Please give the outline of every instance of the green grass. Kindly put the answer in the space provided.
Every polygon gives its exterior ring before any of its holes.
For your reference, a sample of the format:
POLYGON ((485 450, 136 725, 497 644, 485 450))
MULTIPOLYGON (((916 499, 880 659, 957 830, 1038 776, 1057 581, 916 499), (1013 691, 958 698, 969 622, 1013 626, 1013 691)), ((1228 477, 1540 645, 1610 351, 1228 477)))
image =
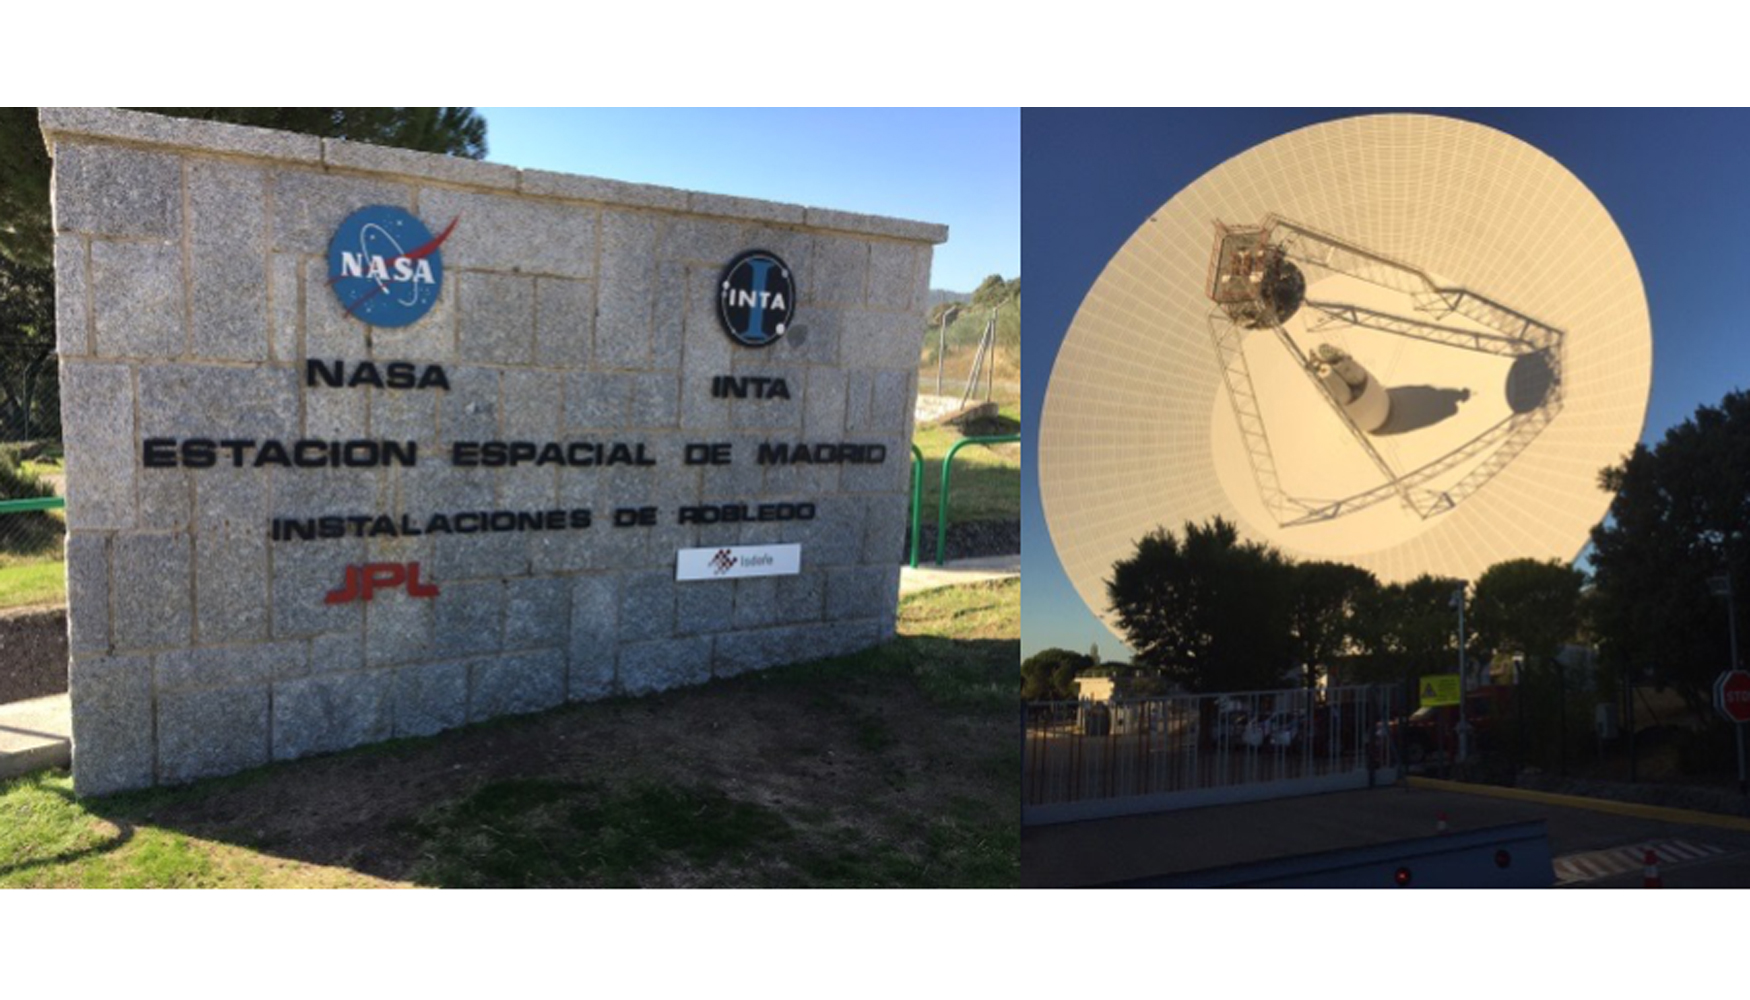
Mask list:
POLYGON ((382 881, 339 869, 288 863, 242 848, 136 822, 107 808, 94 811, 73 797, 70 777, 62 772, 43 772, 0 784, 0 888, 28 887, 189 888, 238 887, 312 887, 380 885, 382 881))
POLYGON ((21 463, 21 470, 28 475, 38 478, 48 475, 64 474, 65 470, 64 459, 58 457, 47 460, 26 460, 21 463))
MULTIPOLYGON (((1020 444, 968 445, 956 453, 950 486, 949 522, 1020 519, 1020 444)), ((1019 403, 1002 405, 998 417, 970 429, 964 436, 959 428, 947 425, 918 429, 913 440, 924 455, 923 505, 921 517, 924 523, 934 523, 938 512, 942 461, 953 446, 965 436, 998 436, 1019 433, 1019 403)))
POLYGON ((1019 750, 1012 736, 1019 621, 1018 580, 910 594, 900 603, 897 641, 850 656, 793 665, 663 695, 571 706, 534 716, 499 720, 425 739, 400 740, 322 758, 271 765, 235 776, 93 800, 75 800, 66 774, 52 771, 0 784, 0 886, 190 887, 762 885, 807 886, 1014 886, 1019 878, 1019 750))
POLYGON ((413 871, 416 882, 454 887, 552 887, 578 885, 637 886, 640 873, 659 866, 684 865, 697 868, 746 863, 757 852, 780 848, 792 831, 782 816, 767 807, 734 800, 716 789, 638 781, 619 789, 600 782, 574 783, 541 779, 513 779, 487 784, 464 799, 435 808, 412 825, 412 832, 422 840, 428 858, 413 871))
POLYGON ((26 562, 10 565, 0 564, 0 609, 38 605, 64 604, 66 600, 66 585, 65 564, 59 560, 26 562))

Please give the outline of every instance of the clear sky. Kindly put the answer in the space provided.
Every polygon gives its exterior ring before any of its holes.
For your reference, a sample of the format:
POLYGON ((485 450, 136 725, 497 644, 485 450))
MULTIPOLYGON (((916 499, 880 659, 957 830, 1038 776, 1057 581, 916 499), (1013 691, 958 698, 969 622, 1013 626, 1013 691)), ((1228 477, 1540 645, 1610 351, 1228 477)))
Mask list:
POLYGON ((489 160, 505 164, 941 223, 950 226, 949 242, 935 250, 931 287, 970 292, 990 273, 1012 278, 1020 273, 1020 114, 1018 110, 902 109, 566 109, 478 108, 488 124, 489 160))
MULTIPOLYGON (((1622 230, 1640 269, 1651 309, 1654 345, 1652 394, 1643 441, 1656 443, 1667 428, 1750 381, 1750 238, 1750 145, 1750 112, 1432 110, 1504 130, 1553 156, 1592 190, 1622 230)), ((1110 258, 1153 211, 1203 173, 1252 146, 1298 127, 1369 110, 1263 110, 1248 111, 1027 111, 1023 112, 1023 255, 1028 271, 1028 306, 1023 351, 1024 517, 1023 656, 1054 646, 1084 651, 1096 641, 1108 658, 1123 654, 1118 642, 1086 608, 1059 567, 1039 508, 1036 433, 1051 367, 1074 313, 1110 258)))

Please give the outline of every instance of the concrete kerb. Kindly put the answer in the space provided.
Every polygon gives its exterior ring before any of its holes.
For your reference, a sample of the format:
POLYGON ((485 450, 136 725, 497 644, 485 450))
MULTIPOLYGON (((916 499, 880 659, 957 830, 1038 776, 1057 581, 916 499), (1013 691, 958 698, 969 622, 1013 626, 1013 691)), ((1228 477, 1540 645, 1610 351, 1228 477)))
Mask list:
POLYGON ((952 560, 944 566, 924 565, 914 568, 907 566, 901 570, 900 593, 904 595, 947 586, 956 586, 998 580, 1020 578, 1020 554, 952 560))
POLYGON ((1693 825, 1699 825, 1750 833, 1750 818, 1736 817, 1699 811, 1498 786, 1481 785, 1422 777, 1408 777, 1407 782, 1410 788, 1450 792, 1594 811, 1630 817, 1693 825))

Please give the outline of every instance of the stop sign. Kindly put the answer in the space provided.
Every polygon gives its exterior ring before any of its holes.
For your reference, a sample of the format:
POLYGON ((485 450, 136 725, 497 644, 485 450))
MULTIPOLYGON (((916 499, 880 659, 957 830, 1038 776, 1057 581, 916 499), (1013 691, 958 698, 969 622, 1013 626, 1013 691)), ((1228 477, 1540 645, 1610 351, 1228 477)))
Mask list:
POLYGON ((1750 672, 1742 670, 1733 670, 1722 673, 1717 679, 1714 688, 1716 709, 1726 718, 1735 723, 1750 723, 1750 672))

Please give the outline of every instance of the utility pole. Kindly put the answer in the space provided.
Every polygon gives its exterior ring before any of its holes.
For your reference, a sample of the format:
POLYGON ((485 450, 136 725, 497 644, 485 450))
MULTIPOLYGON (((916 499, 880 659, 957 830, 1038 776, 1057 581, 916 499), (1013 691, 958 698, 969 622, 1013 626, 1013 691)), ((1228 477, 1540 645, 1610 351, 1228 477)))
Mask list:
POLYGON ((1459 709, 1459 720, 1457 728, 1458 761, 1463 762, 1469 758, 1470 726, 1468 722, 1468 684, 1466 652, 1465 600, 1468 583, 1462 583, 1452 594, 1452 603, 1458 611, 1458 650, 1460 690, 1459 709))

